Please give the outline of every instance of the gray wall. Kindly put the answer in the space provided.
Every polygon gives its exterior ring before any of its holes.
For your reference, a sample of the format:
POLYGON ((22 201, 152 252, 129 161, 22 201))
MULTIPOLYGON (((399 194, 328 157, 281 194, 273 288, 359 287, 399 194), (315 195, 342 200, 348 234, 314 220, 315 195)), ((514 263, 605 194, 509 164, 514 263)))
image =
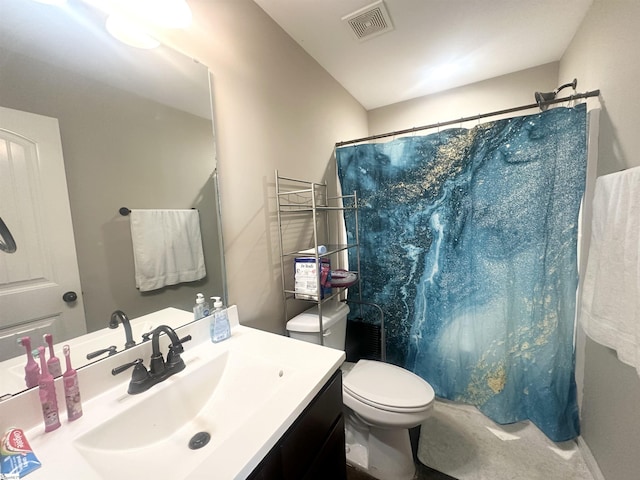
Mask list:
MULTIPOLYGON (((640 76, 640 63, 638 59, 640 4, 637 0, 596 0, 560 63, 560 77, 578 77, 580 90, 601 89, 602 112, 600 120, 598 171, 600 175, 640 165, 640 137, 637 132, 640 125, 640 94, 637 88, 637 80, 640 76)), ((584 380, 581 415, 582 423, 582 436, 607 480, 636 480, 640 471, 640 458, 637 447, 640 443, 640 380, 636 370, 620 362, 613 351, 586 338, 584 354, 584 380)))
MULTIPOLYGON (((558 63, 551 63, 469 85, 375 109, 368 112, 370 134, 376 134, 456 119, 533 103, 535 91, 546 91, 555 89, 558 76, 558 63)), ((471 122, 464 127, 474 127, 478 122, 471 122)), ((487 120, 494 120, 501 117, 493 117, 487 120)), ((455 124, 446 128, 459 126, 455 124)), ((534 113, 532 111, 522 113, 534 113)))

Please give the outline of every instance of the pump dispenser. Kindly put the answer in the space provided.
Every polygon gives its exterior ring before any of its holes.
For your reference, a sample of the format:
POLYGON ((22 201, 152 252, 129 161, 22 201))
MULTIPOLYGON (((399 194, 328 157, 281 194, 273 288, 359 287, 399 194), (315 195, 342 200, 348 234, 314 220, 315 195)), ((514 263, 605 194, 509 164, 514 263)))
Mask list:
POLYGON ((194 320, 196 320, 209 316, 210 312, 209 311, 209 304, 205 300, 203 293, 198 293, 196 297, 196 301, 195 305, 193 309, 194 315, 194 320))
POLYGON ((223 341, 231 336, 230 325, 228 317, 227 309, 224 307, 220 297, 212 297, 213 305, 213 310, 210 322, 210 335, 212 343, 217 343, 223 341))

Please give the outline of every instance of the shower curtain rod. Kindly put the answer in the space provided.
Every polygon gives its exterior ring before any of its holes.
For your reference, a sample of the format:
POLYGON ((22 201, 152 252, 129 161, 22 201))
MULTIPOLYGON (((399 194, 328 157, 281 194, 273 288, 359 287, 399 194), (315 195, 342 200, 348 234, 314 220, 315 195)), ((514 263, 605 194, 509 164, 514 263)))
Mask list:
POLYGON ((480 119, 534 108, 579 99, 599 96, 600 91, 599 89, 548 101, 515 107, 467 117, 463 117, 458 119, 417 127, 380 134, 370 136, 357 139, 339 142, 335 144, 338 147, 349 145, 366 141, 406 134, 428 129, 437 128, 454 124, 467 122, 480 119))

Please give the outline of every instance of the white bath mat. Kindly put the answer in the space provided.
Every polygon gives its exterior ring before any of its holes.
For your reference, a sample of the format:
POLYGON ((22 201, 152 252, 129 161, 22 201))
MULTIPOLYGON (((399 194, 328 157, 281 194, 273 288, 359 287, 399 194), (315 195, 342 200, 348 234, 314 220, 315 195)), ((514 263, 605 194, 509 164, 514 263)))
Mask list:
POLYGON ((592 476, 588 470, 576 443, 572 441, 557 443, 552 442, 530 422, 520 422, 516 424, 502 426, 495 423, 482 414, 475 407, 439 400, 435 404, 434 414, 422 425, 418 451, 418 458, 423 464, 460 480, 593 480, 592 476))

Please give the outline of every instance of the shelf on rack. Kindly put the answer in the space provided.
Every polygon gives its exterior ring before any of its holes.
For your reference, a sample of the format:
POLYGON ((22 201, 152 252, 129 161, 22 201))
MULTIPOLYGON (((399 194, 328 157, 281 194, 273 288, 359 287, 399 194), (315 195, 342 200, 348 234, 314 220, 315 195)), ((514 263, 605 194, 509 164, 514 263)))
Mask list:
MULTIPOLYGON (((326 253, 318 254, 318 258, 324 258, 336 253, 352 248, 356 248, 358 246, 355 244, 338 244, 334 245, 325 245, 327 249, 326 253)), ((292 256, 308 258, 314 258, 316 257, 315 253, 302 253, 309 249, 305 249, 301 250, 297 250, 285 253, 283 253, 283 256, 292 256)))
POLYGON ((334 287, 331 289, 335 290, 330 294, 326 295, 319 301, 316 297, 310 298, 300 298, 295 296, 301 294, 292 290, 284 290, 285 295, 287 300, 297 300, 305 302, 311 302, 316 304, 321 302, 322 303, 326 302, 336 297, 341 293, 347 288, 341 287, 334 287))
POLYGON ((313 207, 309 205, 295 204, 280 204, 281 212, 284 213, 306 213, 314 211, 335 211, 354 210, 358 207, 352 206, 317 206, 313 207), (289 208, 292 210, 283 210, 289 208))

